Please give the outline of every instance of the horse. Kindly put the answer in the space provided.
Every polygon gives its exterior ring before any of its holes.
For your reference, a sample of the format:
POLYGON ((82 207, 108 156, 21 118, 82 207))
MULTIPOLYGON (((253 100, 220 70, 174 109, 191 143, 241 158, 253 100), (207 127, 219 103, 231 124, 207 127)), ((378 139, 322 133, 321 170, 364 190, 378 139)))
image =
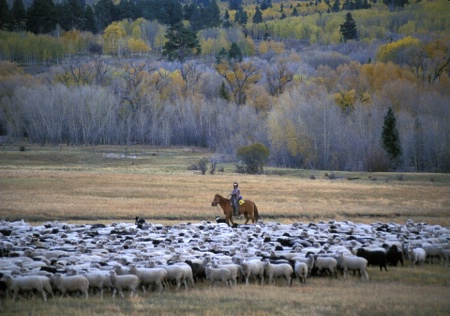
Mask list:
MULTIPOLYGON (((257 207, 255 203, 249 200, 245 200, 243 204, 239 206, 239 214, 243 214, 246 220, 244 224, 247 224, 251 218, 252 223, 257 223, 259 215, 257 207)), ((213 206, 220 205, 226 217, 226 222, 229 226, 229 221, 234 225, 233 218, 232 220, 233 208, 230 200, 224 197, 219 194, 216 194, 211 204, 213 206)))

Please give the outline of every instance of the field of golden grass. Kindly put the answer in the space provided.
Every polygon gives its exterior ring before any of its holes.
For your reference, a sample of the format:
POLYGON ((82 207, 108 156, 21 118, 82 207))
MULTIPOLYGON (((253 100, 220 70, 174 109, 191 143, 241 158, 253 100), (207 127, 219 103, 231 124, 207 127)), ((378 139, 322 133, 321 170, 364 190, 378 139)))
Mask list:
POLYGON ((197 149, 170 148, 165 150, 142 146, 126 147, 30 147, 24 152, 19 152, 17 147, 7 148, 0 153, 0 218, 12 220, 23 219, 30 222, 61 221, 132 221, 135 216, 159 222, 212 220, 223 213, 219 207, 210 207, 215 192, 225 196, 231 192, 233 180, 239 182, 243 198, 256 202, 262 221, 303 222, 335 219, 369 223, 376 221, 404 223, 409 218, 417 222, 425 221, 431 224, 450 225, 450 174, 426 174, 350 173, 267 168, 265 175, 246 175, 234 173, 234 164, 217 164, 223 171, 202 175, 187 168, 204 157, 211 159, 215 158, 207 152, 197 149))
MULTIPOLYGON (((234 173, 235 165, 228 163, 218 163, 217 167, 224 170, 202 175, 187 168, 202 158, 219 159, 199 148, 173 148, 161 149, 145 146, 115 147, 45 147, 27 146, 23 153, 17 146, 6 146, 0 153, 0 218, 12 221, 21 219, 33 224, 54 221, 71 223, 116 222, 134 222, 134 216, 140 216, 150 222, 167 224, 185 222, 213 221, 216 215, 223 215, 220 208, 210 206, 214 193, 229 195, 233 181, 238 181, 244 198, 253 200, 258 206, 261 219, 265 222, 275 221, 284 223, 347 220, 357 223, 389 222, 404 223, 407 219, 450 227, 450 174, 425 174, 357 173, 266 168, 265 175, 246 175, 234 173)), ((347 280, 314 278, 308 279, 306 286, 295 282, 293 287, 240 285, 233 289, 218 287, 210 291, 204 283, 193 290, 144 295, 134 298, 112 300, 107 292, 103 301, 91 296, 87 301, 77 298, 55 298, 43 303, 38 297, 28 300, 0 300, 0 314, 7 315, 280 315, 450 315, 450 269, 438 264, 427 264, 422 268, 413 266, 407 261, 404 267, 394 267, 383 273, 374 267, 369 268, 370 281, 364 282, 355 277, 347 280)))

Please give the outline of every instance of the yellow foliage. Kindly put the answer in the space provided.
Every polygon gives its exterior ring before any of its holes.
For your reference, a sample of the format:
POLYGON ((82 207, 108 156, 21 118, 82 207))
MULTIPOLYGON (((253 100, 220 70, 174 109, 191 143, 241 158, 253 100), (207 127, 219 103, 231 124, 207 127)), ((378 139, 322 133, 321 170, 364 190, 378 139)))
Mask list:
POLYGON ((10 62, 6 61, 0 61, 0 77, 8 77, 17 75, 21 75, 24 73, 23 68, 19 66, 15 63, 10 62))
POLYGON ((132 53, 143 53, 147 52, 151 50, 150 47, 148 47, 142 39, 129 38, 128 41, 128 47, 132 53))
POLYGON ((353 89, 349 91, 341 91, 337 93, 334 94, 334 99, 337 104, 344 110, 348 108, 353 108, 356 100, 356 91, 353 89))
POLYGON ((397 60, 398 57, 405 48, 416 46, 420 46, 421 43, 419 39, 409 36, 394 42, 388 44, 382 45, 380 47, 377 54, 377 61, 384 62, 397 60))

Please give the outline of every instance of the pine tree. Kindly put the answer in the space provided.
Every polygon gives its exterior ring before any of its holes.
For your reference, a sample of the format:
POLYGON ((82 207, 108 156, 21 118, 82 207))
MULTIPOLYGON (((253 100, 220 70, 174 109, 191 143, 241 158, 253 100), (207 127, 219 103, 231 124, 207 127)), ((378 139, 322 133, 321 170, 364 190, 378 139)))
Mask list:
POLYGON ((92 33, 96 34, 97 32, 97 28, 95 22, 94 14, 91 6, 89 5, 86 6, 84 17, 85 15, 83 30, 92 32, 92 33))
POLYGON ((339 12, 340 10, 340 2, 339 0, 335 0, 335 1, 331 9, 332 12, 339 12))
POLYGON ((11 9, 11 14, 13 21, 12 26, 10 29, 14 31, 21 31, 26 30, 27 18, 27 14, 22 0, 14 0, 13 5, 11 9))
POLYGON ((6 0, 0 0, 0 30, 7 30, 11 29, 13 20, 7 3, 6 0))
POLYGON ((227 88, 226 87, 224 82, 222 82, 221 86, 220 84, 219 93, 219 97, 228 101, 230 100, 230 96, 227 88))
POLYGON ((169 28, 166 33, 167 42, 164 45, 162 54, 167 57, 169 61, 179 60, 182 64, 190 55, 199 55, 201 52, 201 48, 197 37, 197 33, 188 29, 184 27, 182 23, 177 23, 169 28))
POLYGON ((260 7, 256 6, 255 13, 252 20, 254 24, 262 23, 263 21, 262 13, 259 8, 260 7))
POLYGON ((229 60, 231 61, 235 61, 242 62, 243 56, 242 57, 242 52, 237 43, 233 42, 231 45, 228 55, 229 60))
POLYGON ((48 33, 54 30, 56 26, 55 7, 53 0, 35 0, 33 4, 30 8, 28 12, 27 29, 31 32, 37 34, 44 33, 48 33))
POLYGON ((398 131, 396 125, 396 120, 393 109, 389 107, 388 111, 385 117, 384 116, 384 121, 382 133, 382 145, 388 156, 391 162, 392 169, 396 169, 399 165, 402 153, 400 144, 400 140, 398 131))
POLYGON ((344 42, 348 42, 346 40, 357 39, 357 32, 356 23, 352 16, 350 12, 349 11, 346 15, 344 23, 340 25, 340 32, 343 38, 344 42))

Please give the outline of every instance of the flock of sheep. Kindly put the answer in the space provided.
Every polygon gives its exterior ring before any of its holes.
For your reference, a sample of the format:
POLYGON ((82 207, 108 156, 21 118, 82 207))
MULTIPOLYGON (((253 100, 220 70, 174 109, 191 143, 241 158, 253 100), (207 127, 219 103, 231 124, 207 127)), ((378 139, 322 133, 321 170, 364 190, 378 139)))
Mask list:
POLYGON ((308 278, 318 276, 335 278, 339 276, 369 278, 367 267, 371 265, 387 271, 389 266, 403 265, 406 258, 412 264, 423 266, 426 261, 437 260, 448 266, 450 251, 450 228, 407 220, 405 224, 390 223, 356 224, 349 221, 331 221, 327 222, 282 224, 272 222, 230 227, 225 224, 213 222, 186 223, 170 226, 149 223, 137 217, 134 223, 96 224, 79 225, 56 222, 47 222, 40 226, 32 226, 23 221, 0 221, 0 299, 38 294, 46 301, 48 295, 80 295, 87 298, 94 293, 102 298, 104 290, 124 298, 124 292, 131 296, 141 292, 158 292, 191 288, 204 281, 211 287, 218 283, 231 287, 241 284, 283 284, 290 286, 294 280, 304 284, 308 278))

